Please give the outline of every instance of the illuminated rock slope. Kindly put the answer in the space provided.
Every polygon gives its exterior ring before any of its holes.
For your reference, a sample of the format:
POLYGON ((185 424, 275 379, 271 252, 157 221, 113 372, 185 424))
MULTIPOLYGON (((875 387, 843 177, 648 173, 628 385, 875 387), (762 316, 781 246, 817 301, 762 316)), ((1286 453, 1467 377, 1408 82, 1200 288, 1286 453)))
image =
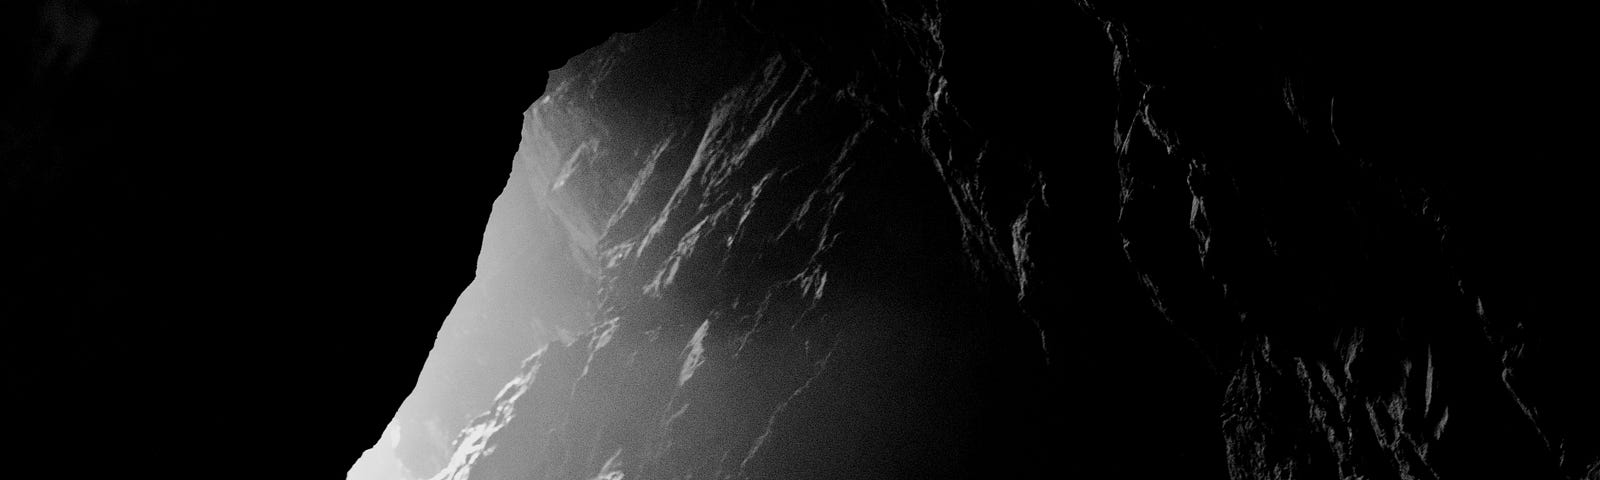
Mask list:
POLYGON ((593 330, 541 349, 457 439, 450 462, 435 478, 1038 478, 1069 474, 1213 478, 1579 478, 1596 472, 1593 395, 1570 385, 1585 372, 1579 332, 1538 263, 1504 256, 1540 244, 1517 234, 1560 217, 1537 208, 1552 199, 1502 193, 1538 191, 1537 177, 1477 166, 1487 156, 1549 154, 1520 144, 1536 130, 1512 121, 1536 109, 1489 97, 1464 106, 1455 94, 1477 88, 1463 59, 1494 64, 1510 57, 1473 52, 1475 41, 1441 42, 1449 27, 1415 31, 1416 12, 1371 15, 1346 12, 1074 6, 1038 14, 939 2, 846 2, 837 10, 760 3, 687 7, 639 34, 618 35, 553 73, 545 95, 526 112, 519 161, 561 166, 540 188, 580 200, 576 231, 592 231, 599 281, 593 330), (1402 85, 1457 82, 1419 91, 1402 85), (1406 53, 1438 46, 1426 59, 1406 53))

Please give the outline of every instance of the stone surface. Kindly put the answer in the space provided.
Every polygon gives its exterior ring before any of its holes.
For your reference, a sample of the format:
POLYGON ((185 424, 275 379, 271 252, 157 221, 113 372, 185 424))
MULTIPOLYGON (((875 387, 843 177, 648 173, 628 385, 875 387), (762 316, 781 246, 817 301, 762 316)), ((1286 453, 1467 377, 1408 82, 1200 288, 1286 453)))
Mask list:
MULTIPOLYGON (((1411 12, 1334 11, 1086 5, 1012 20, 1010 36, 996 36, 982 7, 929 2, 845 6, 826 21, 767 4, 699 5, 636 34, 616 37, 556 71, 544 98, 527 112, 523 156, 537 144, 567 145, 543 156, 621 186, 591 204, 601 223, 598 327, 531 357, 491 410, 464 429, 440 478, 703 478, 1046 477, 1064 474, 1228 478, 1578 478, 1593 474, 1597 459, 1585 394, 1535 399, 1546 387, 1515 372, 1542 369, 1544 378, 1583 378, 1584 363, 1524 363, 1532 311, 1514 307, 1518 295, 1551 295, 1503 288, 1484 264, 1504 254, 1484 244, 1506 241, 1498 211, 1549 207, 1487 191, 1536 192, 1541 181, 1479 166, 1519 148, 1517 119, 1547 106, 1452 97, 1487 83, 1461 70, 1464 59, 1513 69, 1514 59, 1459 49, 1527 39, 1484 37, 1447 41, 1411 12), (596 133, 560 132, 548 125, 597 123, 596 133), (1441 79, 1420 92, 1393 90, 1430 77, 1441 79), (1399 111, 1426 112, 1427 121, 1395 119, 1399 111)), ((1549 162, 1553 148, 1523 152, 1549 162)), ((1572 328, 1551 318, 1548 332, 1572 328)))
MULTIPOLYGON (((449 11, 421 7, 275 6, 58 0, 7 5, 3 163, 5 379, 9 428, 26 441, 5 467, 17 475, 336 478, 379 436, 416 381, 435 339, 473 343, 438 332, 458 295, 511 298, 521 290, 469 289, 487 218, 510 178, 575 204, 556 218, 571 237, 573 303, 535 312, 592 312, 561 325, 582 333, 492 337, 540 352, 524 360, 495 355, 494 382, 468 385, 459 435, 411 473, 438 478, 1200 478, 1261 479, 1594 478, 1600 471, 1588 297, 1593 285, 1583 158, 1589 126, 1579 14, 1530 5, 1485 12, 1458 5, 1301 4, 1167 5, 1150 2, 686 2, 642 8, 597 2, 449 11)), ((519 286, 525 277, 480 275, 481 283, 519 286)))

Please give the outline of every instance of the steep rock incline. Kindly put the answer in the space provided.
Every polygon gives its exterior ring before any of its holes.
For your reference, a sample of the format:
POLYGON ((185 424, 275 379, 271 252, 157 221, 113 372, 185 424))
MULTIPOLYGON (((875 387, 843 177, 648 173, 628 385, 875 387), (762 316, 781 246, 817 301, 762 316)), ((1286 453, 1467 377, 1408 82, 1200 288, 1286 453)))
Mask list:
POLYGON ((1551 115, 1553 99, 1456 101, 1492 85, 1533 91, 1516 69, 1559 56, 1484 52, 1486 45, 1537 46, 1554 39, 1510 33, 1470 37, 1486 13, 1430 22, 1422 9, 1376 14, 1365 8, 1193 7, 1175 9, 1132 3, 1005 8, 962 1, 818 5, 697 2, 638 35, 620 35, 553 74, 549 93, 528 110, 523 150, 565 162, 552 192, 573 184, 589 194, 601 282, 596 329, 531 357, 489 410, 458 438, 452 462, 435 478, 926 478, 1102 476, 1233 478, 1584 478, 1600 467, 1591 394, 1579 389, 1595 359, 1578 345, 1593 333, 1574 321, 1579 284, 1541 269, 1556 258, 1533 227, 1560 225, 1572 205, 1541 190, 1574 191, 1544 176, 1562 145, 1525 146, 1536 132, 1518 120, 1551 115), (1529 173, 1490 163, 1508 156, 1542 163, 1529 173), (1466 77, 1475 63, 1507 71, 1466 77))
POLYGON ((519 114, 539 95, 548 71, 618 31, 637 31, 663 14, 667 1, 507 2, 455 9, 396 3, 274 3, 167 0, 158 1, 26 0, 0 4, 0 253, 0 373, 10 445, 4 466, 7 478, 153 476, 169 478, 336 478, 377 437, 414 381, 444 316, 471 277, 491 202, 500 191, 516 145, 519 114))
MULTIPOLYGON (((1008 378, 1037 378, 1045 363, 1035 341, 1007 346, 1031 330, 967 294, 984 290, 967 272, 941 182, 924 161, 917 125, 900 122, 923 112, 903 91, 922 91, 927 75, 921 64, 880 57, 872 64, 827 64, 755 31, 708 29, 727 11, 712 9, 675 16, 637 35, 620 36, 553 74, 549 93, 528 111, 523 152, 567 160, 562 178, 610 180, 590 186, 602 231, 597 251, 602 267, 600 326, 569 344, 554 344, 528 361, 491 410, 462 433, 452 462, 437 478, 488 478, 513 474, 538 478, 823 477, 906 476, 960 478, 996 470, 1038 474, 1040 466, 964 451, 975 438, 999 441, 1019 428, 1043 436, 1043 425, 1026 426, 1045 405, 1035 383, 1008 378), (881 80, 912 72, 902 90, 881 80)), ((932 44, 930 24, 883 22, 878 31, 850 30, 841 35, 882 35, 875 52, 913 60, 932 44)), ((868 11, 866 21, 909 18, 905 12, 868 11)), ((854 44, 863 38, 821 39, 854 44)))

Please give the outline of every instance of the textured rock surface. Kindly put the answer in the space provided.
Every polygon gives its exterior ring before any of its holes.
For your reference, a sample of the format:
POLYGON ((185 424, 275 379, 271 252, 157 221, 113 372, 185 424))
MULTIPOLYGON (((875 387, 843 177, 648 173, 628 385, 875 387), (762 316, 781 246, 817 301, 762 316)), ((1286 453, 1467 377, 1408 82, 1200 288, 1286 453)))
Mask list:
POLYGON ((48 0, 0 6, 5 95, 0 127, 0 225, 6 424, 23 446, 7 452, 6 474, 19 477, 335 478, 376 437, 415 376, 446 309, 468 283, 490 201, 529 151, 550 150, 597 229, 593 331, 504 370, 517 373, 460 436, 441 478, 546 478, 1594 478, 1600 463, 1593 385, 1592 246, 1586 243, 1588 134, 1583 16, 1547 5, 1307 4, 1160 5, 1155 2, 692 2, 647 31, 613 38, 550 77, 547 103, 535 103, 548 71, 616 31, 639 31, 663 10, 596 2, 482 5, 472 10, 320 4, 317 9, 227 3, 48 0), (524 156, 512 157, 519 112, 524 156))
POLYGON ((640 34, 619 36, 567 64, 528 113, 520 161, 553 161, 606 182, 591 187, 602 268, 598 327, 569 344, 556 342, 524 363, 522 372, 459 438, 451 463, 434 478, 945 478, 1109 474, 1219 478, 1582 478, 1596 473, 1593 396, 1568 386, 1589 376, 1580 347, 1556 336, 1579 331, 1538 312, 1573 307, 1546 285, 1509 286, 1505 276, 1533 276, 1537 265, 1502 258, 1505 249, 1537 249, 1538 242, 1493 230, 1526 228, 1502 212, 1545 209, 1542 201, 1496 194, 1538 192, 1540 179, 1479 165, 1513 153, 1548 162, 1554 150, 1518 146, 1533 132, 1517 122, 1545 106, 1450 97, 1480 87, 1461 60, 1516 69, 1507 56, 1451 50, 1529 39, 1441 37, 1450 27, 1422 30, 1414 12, 1203 8, 1081 5, 1050 12, 1019 12, 937 2, 844 3, 824 17, 812 8, 714 2, 685 9, 640 34), (1459 84, 1395 90, 1430 77, 1459 84), (1003 20, 1016 28, 1003 34, 987 28, 1003 20))

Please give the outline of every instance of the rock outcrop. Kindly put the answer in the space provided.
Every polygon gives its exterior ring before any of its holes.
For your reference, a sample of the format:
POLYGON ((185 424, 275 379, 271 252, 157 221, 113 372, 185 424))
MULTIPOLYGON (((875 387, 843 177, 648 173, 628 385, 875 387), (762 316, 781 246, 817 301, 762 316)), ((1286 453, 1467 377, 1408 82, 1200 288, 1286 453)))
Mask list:
MULTIPOLYGON (((571 240, 543 258, 571 256, 569 303, 515 311, 595 313, 560 324, 583 332, 495 368, 507 381, 437 458, 435 478, 1198 478, 1265 479, 1596 478, 1600 471, 1592 338, 1587 156, 1586 17, 1551 5, 1443 5, 1101 2, 858 1, 540 2, 447 10, 431 7, 54 0, 0 6, 5 95, 0 118, 0 297, 7 427, 22 446, 7 453, 8 477, 336 478, 386 428, 452 304, 469 284, 492 202, 514 170, 566 203, 550 222, 571 240)), ((469 290, 488 305, 521 290, 469 290)))
POLYGON ((529 108, 523 143, 564 146, 541 154, 596 179, 601 289, 595 330, 531 357, 489 410, 464 431, 441 478, 920 478, 1122 476, 1229 478, 1585 478, 1600 465, 1583 383, 1585 354, 1565 337, 1590 333, 1539 311, 1578 311, 1557 285, 1508 286, 1505 276, 1543 276, 1539 261, 1504 259, 1508 251, 1539 251, 1519 215, 1553 220, 1551 201, 1517 197, 1545 189, 1541 175, 1505 173, 1502 154, 1553 163, 1558 148, 1524 146, 1534 132, 1516 120, 1548 113, 1545 103, 1455 97, 1515 75, 1470 77, 1472 64, 1512 69, 1528 61, 1472 49, 1547 39, 1470 36, 1406 11, 1225 8, 1077 5, 1042 13, 944 1, 844 4, 824 15, 818 7, 713 2, 686 7, 639 34, 617 36, 554 73, 545 97, 529 108), (550 125, 603 123, 577 134, 550 125))

